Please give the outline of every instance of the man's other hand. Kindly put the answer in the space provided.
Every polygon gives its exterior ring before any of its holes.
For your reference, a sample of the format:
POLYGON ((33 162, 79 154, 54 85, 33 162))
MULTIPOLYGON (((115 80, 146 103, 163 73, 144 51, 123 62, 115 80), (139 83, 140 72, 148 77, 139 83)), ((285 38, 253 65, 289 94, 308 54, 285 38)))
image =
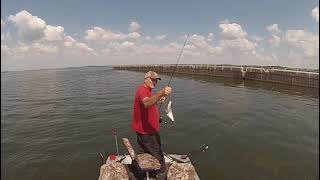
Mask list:
POLYGON ((170 95, 172 92, 172 88, 168 86, 167 86, 163 88, 163 94, 166 96, 170 95))

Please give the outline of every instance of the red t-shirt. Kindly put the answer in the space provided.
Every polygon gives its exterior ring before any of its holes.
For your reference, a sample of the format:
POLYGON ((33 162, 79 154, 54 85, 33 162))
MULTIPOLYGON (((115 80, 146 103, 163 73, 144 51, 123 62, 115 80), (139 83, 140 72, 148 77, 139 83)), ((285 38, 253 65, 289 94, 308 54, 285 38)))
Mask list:
POLYGON ((151 89, 142 85, 140 86, 139 86, 136 92, 134 102, 134 110, 132 127, 135 132, 142 134, 153 134, 159 132, 160 128, 159 121, 160 115, 156 104, 153 105, 148 108, 145 108, 142 101, 144 98, 152 96, 151 89))

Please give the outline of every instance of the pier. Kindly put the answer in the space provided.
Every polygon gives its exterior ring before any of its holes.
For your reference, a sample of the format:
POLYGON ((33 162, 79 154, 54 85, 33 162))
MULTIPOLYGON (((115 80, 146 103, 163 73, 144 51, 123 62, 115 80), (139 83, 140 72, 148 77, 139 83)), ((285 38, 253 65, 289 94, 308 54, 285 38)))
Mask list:
MULTIPOLYGON (((319 70, 313 70, 293 68, 288 68, 276 66, 259 66, 237 65, 229 65, 195 64, 182 64, 177 66, 175 73, 177 74, 196 75, 217 77, 234 78, 241 79, 245 81, 248 80, 276 83, 287 84, 315 88, 319 88, 319 70)), ((117 70, 126 70, 131 71, 146 72, 151 70, 156 72, 165 74, 169 74, 173 72, 176 65, 170 64, 166 64, 164 65, 126 65, 114 66, 113 68, 117 70)))

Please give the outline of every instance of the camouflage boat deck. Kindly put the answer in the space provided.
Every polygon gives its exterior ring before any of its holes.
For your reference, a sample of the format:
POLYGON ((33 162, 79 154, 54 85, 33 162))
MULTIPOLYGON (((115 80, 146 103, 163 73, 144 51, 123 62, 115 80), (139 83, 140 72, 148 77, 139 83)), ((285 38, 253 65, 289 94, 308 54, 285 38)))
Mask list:
MULTIPOLYGON (((115 160, 111 160, 109 156, 105 164, 100 167, 100 176, 98 180, 112 180, 116 179, 123 180, 127 179, 130 180, 142 180, 146 179, 145 172, 141 171, 137 166, 129 155, 121 155, 117 156, 115 160), (115 163, 117 165, 111 165, 115 163)), ((166 172, 167 180, 200 180, 193 165, 191 163, 189 158, 181 159, 181 155, 172 154, 168 155, 165 155, 165 159, 167 170, 166 172), (175 158, 179 163, 174 160, 175 158)), ((150 179, 156 179, 156 172, 150 172, 150 179)))
MULTIPOLYGON (((123 142, 128 151, 129 155, 118 156, 110 155, 107 160, 106 163, 101 166, 99 180, 142 180, 147 179, 145 174, 149 174, 149 179, 157 179, 157 170, 159 170, 161 165, 157 159, 148 153, 136 154, 130 142, 127 138, 123 138, 123 142)), ((166 168, 165 176, 161 179, 165 178, 168 180, 200 180, 190 160, 187 156, 183 155, 168 155, 164 153, 166 168)))

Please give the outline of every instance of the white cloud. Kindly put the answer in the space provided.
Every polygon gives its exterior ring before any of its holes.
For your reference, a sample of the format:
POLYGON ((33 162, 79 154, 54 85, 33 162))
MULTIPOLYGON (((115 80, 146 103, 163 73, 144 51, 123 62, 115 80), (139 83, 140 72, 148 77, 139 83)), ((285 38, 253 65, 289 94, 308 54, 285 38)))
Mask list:
POLYGON ((136 47, 135 43, 127 41, 122 42, 121 44, 117 44, 119 45, 115 47, 115 49, 119 56, 120 55, 125 55, 132 54, 136 54, 136 50, 137 46, 136 47))
POLYGON ((214 37, 213 33, 209 33, 207 37, 207 41, 211 42, 211 40, 212 42, 214 37))
POLYGON ((50 41, 59 41, 63 40, 65 35, 64 32, 64 28, 60 26, 55 26, 47 25, 45 30, 44 31, 45 36, 44 39, 50 41))
POLYGON ((157 35, 153 37, 149 36, 145 36, 145 40, 150 41, 152 40, 159 41, 165 40, 167 37, 167 35, 163 34, 165 35, 157 35))
POLYGON ((63 42, 63 49, 65 54, 79 55, 92 56, 97 56, 97 54, 95 50, 89 47, 88 46, 87 44, 78 42, 70 36, 66 36, 63 42))
POLYGON ((254 50, 257 45, 256 43, 252 42, 246 38, 247 34, 247 32, 243 30, 240 24, 234 23, 229 23, 229 21, 227 20, 220 22, 219 26, 222 30, 221 34, 224 39, 223 38, 220 42, 220 46, 225 49, 229 49, 229 51, 238 52, 245 51, 249 51, 254 50))
POLYGON ((205 37, 200 35, 194 34, 193 35, 189 37, 189 42, 196 47, 201 48, 206 48, 210 45, 207 42, 205 37))
POLYGON ((72 47, 75 42, 76 44, 76 41, 70 36, 66 36, 68 37, 65 37, 64 43, 63 43, 65 47, 70 48, 68 47, 72 47))
POLYGON ((138 39, 142 36, 137 32, 134 32, 130 33, 126 36, 129 38, 136 39, 138 39))
POLYGON ((278 62, 278 57, 274 54, 269 55, 258 53, 255 51, 253 51, 252 54, 256 59, 262 63, 264 63, 261 65, 267 65, 274 64, 277 60, 278 62))
POLYGON ((270 33, 275 34, 280 34, 281 32, 281 31, 278 26, 278 24, 274 24, 267 26, 267 29, 270 33))
MULTIPOLYGON (((52 55, 62 55, 66 54, 81 55, 95 55, 95 51, 84 43, 78 42, 70 36, 66 36, 64 31, 64 27, 60 26, 47 25, 45 21, 38 17, 34 16, 27 12, 28 11, 23 10, 15 15, 9 15, 9 21, 14 23, 16 29, 19 35, 16 42, 11 42, 12 46, 10 49, 10 55, 14 58, 35 57, 43 56, 47 56, 48 58, 52 55)), ((4 46, 3 48, 4 52, 6 49, 4 46)))
POLYGON ((58 53, 59 49, 57 46, 53 45, 43 44, 36 42, 34 43, 28 44, 24 43, 20 43, 16 46, 9 49, 10 50, 10 54, 9 55, 13 58, 18 58, 37 57, 41 57, 45 56, 47 57, 50 55, 58 53))
POLYGON ((33 43, 31 46, 31 51, 32 51, 38 55, 47 54, 52 54, 57 53, 59 49, 58 48, 57 46, 44 44, 37 43, 33 43))
POLYGON ((42 37, 45 34, 43 34, 46 27, 46 25, 45 21, 41 19, 36 16, 33 16, 28 12, 24 10, 22 11, 21 11, 15 15, 10 15, 8 19, 12 22, 14 23, 17 28, 19 34, 23 39, 28 40, 34 40, 42 37))
POLYGON ((75 43, 74 46, 76 50, 79 50, 79 52, 84 52, 81 54, 86 53, 86 55, 95 55, 95 51, 91 48, 90 48, 84 43, 75 43))
POLYGON ((256 46, 256 44, 252 42, 245 38, 240 38, 236 39, 232 39, 222 40, 220 43, 221 46, 225 48, 231 49, 231 50, 236 52, 237 51, 247 51, 254 50, 256 46))
POLYGON ((319 35, 316 35, 310 32, 309 32, 302 30, 288 30, 286 34, 286 40, 289 46, 290 46, 297 49, 298 50, 302 51, 305 57, 309 58, 313 58, 319 56, 319 35))
POLYGON ((254 40, 254 41, 259 42, 263 41, 265 38, 263 37, 253 35, 253 36, 250 37, 254 40))
POLYGON ((142 27, 141 26, 137 21, 134 21, 130 23, 128 30, 130 32, 135 32, 140 31, 138 30, 142 27))
POLYGON ((165 40, 166 39, 166 35, 157 35, 157 37, 156 35, 154 39, 157 40, 162 41, 160 40, 165 40))
MULTIPOLYGON (((53 59, 58 58, 57 61, 63 63, 62 59, 81 59, 88 64, 96 58, 103 59, 111 59, 114 57, 121 59, 129 59, 125 62, 144 62, 139 59, 148 59, 149 64, 150 57, 158 63, 157 58, 167 58, 168 62, 172 62, 179 54, 186 36, 181 37, 176 40, 172 39, 167 39, 167 34, 147 36, 141 34, 141 27, 139 23, 135 21, 130 23, 128 28, 129 32, 123 32, 106 29, 96 26, 86 31, 83 37, 76 36, 72 37, 65 32, 65 28, 61 26, 47 25, 45 21, 36 16, 32 15, 26 11, 22 11, 14 15, 9 16, 8 22, 1 21, 1 27, 6 26, 5 31, 13 24, 15 29, 19 36, 14 37, 14 41, 7 43, 7 40, 3 43, 4 39, 13 40, 9 38, 2 38, 10 35, 9 32, 1 34, 2 43, 1 48, 2 56, 23 59, 30 57, 29 59, 37 58, 44 61, 49 58, 53 59), (83 38, 84 42, 80 42, 78 38, 83 38)), ((272 24, 266 27, 271 36, 265 37, 251 36, 243 29, 239 23, 233 23, 225 20, 219 23, 220 33, 196 34, 191 35, 183 53, 183 60, 187 60, 192 63, 224 63, 247 64, 257 64, 270 65, 280 61, 289 61, 288 59, 301 55, 300 61, 302 62, 307 58, 313 58, 319 56, 319 35, 303 30, 294 30, 282 31, 277 24, 272 24), (278 56, 277 52, 289 47, 289 53, 285 56, 278 56), (280 47, 276 49, 270 49, 271 46, 280 47)), ((319 8, 312 9, 312 17, 317 18, 315 11, 319 8)), ((300 58, 296 58, 298 63, 300 58)))
POLYGON ((209 47, 208 50, 208 54, 211 55, 223 55, 223 51, 224 51, 222 47, 209 47))
POLYGON ((107 30, 104 29, 100 27, 93 27, 95 28, 86 31, 86 36, 84 37, 86 40, 93 41, 101 42, 116 41, 125 40, 127 37, 128 36, 120 32, 114 32, 107 30))
POLYGON ((194 56, 197 55, 197 56, 202 55, 221 55, 223 51, 222 47, 214 47, 210 44, 212 41, 213 35, 211 32, 207 37, 200 35, 194 34, 189 37, 189 41, 185 48, 188 52, 189 54, 194 56))
POLYGON ((239 24, 235 23, 228 23, 222 22, 224 23, 219 24, 219 26, 222 30, 222 32, 221 33, 224 38, 231 39, 242 38, 246 37, 247 33, 248 32, 245 32, 239 24))
POLYGON ((278 47, 281 41, 281 38, 279 36, 275 35, 271 35, 271 36, 268 41, 269 41, 270 44, 275 47, 278 47))
POLYGON ((314 19, 315 19, 318 24, 319 22, 319 7, 317 6, 313 9, 312 10, 311 14, 314 19))
POLYGON ((7 45, 3 44, 1 44, 1 57, 11 56, 12 55, 11 50, 7 45))
POLYGON ((268 41, 273 47, 277 47, 281 44, 279 43, 283 40, 281 38, 282 32, 278 26, 278 24, 272 24, 266 27, 267 31, 271 34, 271 36, 268 40, 268 41))

